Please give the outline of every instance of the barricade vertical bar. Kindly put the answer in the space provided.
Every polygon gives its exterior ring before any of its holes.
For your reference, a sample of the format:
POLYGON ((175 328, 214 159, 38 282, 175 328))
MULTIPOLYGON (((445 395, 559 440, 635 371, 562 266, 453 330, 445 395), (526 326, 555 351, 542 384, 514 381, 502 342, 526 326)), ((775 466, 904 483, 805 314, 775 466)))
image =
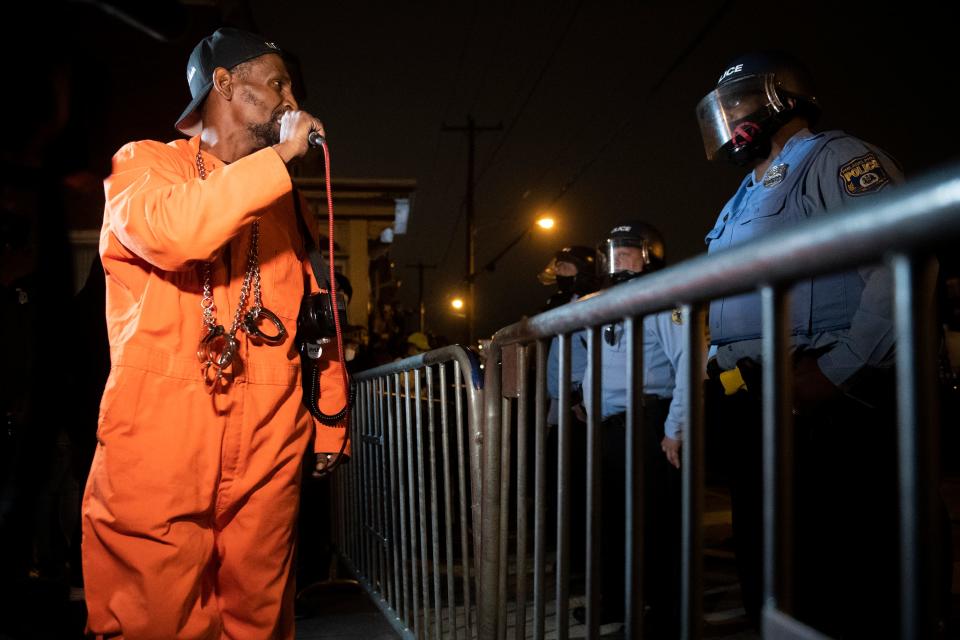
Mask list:
POLYGON ((354 419, 354 436, 353 441, 356 446, 356 463, 351 471, 351 479, 353 487, 354 497, 352 508, 354 513, 355 543, 353 562, 359 573, 365 577, 366 573, 363 560, 364 531, 362 513, 363 496, 362 491, 362 483, 358 481, 363 462, 362 450, 362 384, 357 391, 358 396, 361 400, 358 404, 354 419))
POLYGON ((536 344, 536 412, 535 435, 535 499, 534 566, 534 591, 533 640, 544 640, 545 632, 545 607, 546 513, 546 410, 549 401, 547 393, 547 360, 549 343, 539 339, 536 344))
MULTIPOLYGON (((458 480, 460 511, 461 552, 463 564, 462 587, 464 598, 464 623, 467 637, 472 639, 474 634, 471 611, 470 547, 468 540, 469 523, 467 502, 468 494, 465 480, 466 470, 465 446, 470 446, 464 442, 465 427, 463 419, 464 411, 461 383, 465 391, 468 384, 459 362, 454 362, 454 382, 456 425, 457 444, 458 480)), ((474 522, 476 528, 480 523, 474 522)))
POLYGON ((500 470, 502 418, 501 413, 501 369, 502 349, 495 340, 490 343, 486 359, 485 418, 482 453, 483 457, 481 474, 482 488, 480 557, 478 561, 480 575, 478 583, 479 637, 487 640, 498 636, 499 573, 498 550, 500 511, 500 470))
POLYGON ((559 336, 559 387, 558 480, 557 552, 556 573, 556 593, 557 639, 567 640, 569 636, 569 609, 570 538, 569 534, 570 504, 569 496, 571 444, 570 440, 571 420, 570 400, 571 350, 571 333, 564 333, 559 336))
POLYGON ((382 396, 380 387, 382 379, 378 378, 372 381, 374 405, 376 446, 376 460, 375 477, 376 493, 374 499, 376 506, 378 530, 378 563, 381 580, 381 597, 389 602, 392 586, 391 576, 387 559, 389 535, 386 516, 387 502, 387 494, 385 482, 386 450, 384 423, 384 417, 382 413, 382 396))
POLYGON ((500 596, 498 600, 498 623, 497 636, 498 640, 504 640, 506 635, 508 589, 507 585, 508 561, 510 482, 511 441, 512 433, 512 401, 507 398, 501 398, 501 460, 499 496, 500 500, 500 515, 498 545, 499 549, 498 592, 500 596))
POLYGON ((643 556, 644 542, 643 528, 645 519, 644 482, 644 430, 647 426, 644 421, 643 404, 643 318, 627 317, 624 322, 624 336, 627 346, 627 398, 625 454, 625 473, 626 477, 625 496, 625 513, 626 541, 624 574, 625 594, 625 638, 636 639, 642 637, 643 621, 642 617, 644 596, 643 591, 642 568, 646 560, 643 556))
POLYGON ((343 502, 340 495, 342 486, 340 474, 334 474, 331 480, 332 495, 331 510, 330 514, 332 526, 332 538, 334 553, 338 552, 343 555, 343 537, 342 533, 343 511, 343 502))
POLYGON ((793 457, 792 372, 786 349, 789 334, 787 297, 779 287, 765 286, 761 288, 763 336, 762 356, 763 368, 763 512, 764 534, 764 606, 773 606, 786 613, 792 613, 792 565, 793 549, 791 519, 793 501, 792 494, 793 479, 792 474, 793 457))
POLYGON ((423 392, 421 378, 421 372, 418 368, 415 372, 415 377, 417 440, 417 465, 419 517, 421 572, 423 595, 423 617, 424 639, 428 639, 431 634, 431 623, 430 566, 428 541, 428 534, 429 520, 427 516, 427 504, 426 500, 427 486, 426 474, 424 469, 426 450, 424 443, 423 416, 423 392))
POLYGON ((705 358, 704 329, 705 316, 703 304, 683 305, 682 311, 685 357, 688 363, 688 391, 686 413, 688 422, 682 454, 682 552, 681 637, 687 640, 696 640, 702 636, 702 553, 703 531, 702 524, 704 484, 704 443, 703 394, 702 380, 705 369, 705 358))
POLYGON ((938 538, 937 507, 938 452, 935 447, 938 418, 936 367, 936 333, 933 322, 934 287, 936 280, 936 263, 927 256, 913 257, 900 254, 891 260, 894 280, 894 313, 897 338, 896 366, 898 427, 897 433, 899 482, 901 590, 901 639, 934 637, 937 619, 938 571, 937 545, 929 542, 938 538))
POLYGON ((434 636, 439 640, 442 635, 442 611, 439 526, 439 514, 437 490, 435 441, 436 426, 434 400, 434 376, 433 367, 427 365, 426 370, 428 409, 428 452, 429 460, 432 558, 434 597, 434 613, 433 622, 434 636))
MULTIPOLYGON (((447 363, 439 365, 440 404, 441 414, 441 437, 444 491, 444 525, 446 560, 447 611, 448 615, 448 636, 453 640, 457 640, 455 583, 454 576, 453 539, 452 521, 454 516, 451 491, 450 449, 449 434, 450 428, 447 382, 447 363)), ((463 558, 465 565, 468 558, 463 558)))
POLYGON ((400 503, 402 542, 403 581, 404 597, 407 602, 405 619, 407 626, 413 629, 415 637, 418 637, 417 585, 415 542, 415 520, 412 494, 414 489, 413 484, 412 464, 413 450, 411 439, 412 430, 410 424, 412 420, 409 401, 409 372, 404 372, 403 376, 404 384, 403 409, 402 413, 404 420, 400 421, 401 409, 401 400, 399 380, 399 373, 396 380, 397 384, 398 438, 397 443, 401 499, 400 503))
POLYGON ((351 469, 351 483, 352 499, 351 504, 353 532, 353 546, 352 561, 360 574, 365 575, 362 560, 362 550, 363 530, 361 514, 362 496, 362 488, 358 480, 360 468, 362 464, 361 442, 362 436, 362 419, 360 411, 356 411, 353 417, 353 433, 352 442, 357 446, 357 459, 351 469))
POLYGON ((420 577, 421 562, 423 562, 418 539, 418 535, 426 524, 423 520, 423 451, 421 447, 420 398, 420 371, 415 369, 406 373, 407 407, 407 447, 410 453, 407 459, 407 472, 410 482, 410 567, 413 574, 413 602, 417 633, 417 637, 426 640, 430 634, 427 628, 427 614, 424 604, 424 598, 430 596, 423 593, 420 577), (414 381, 413 386, 415 395, 410 396, 410 377, 412 373, 414 381), (422 610, 423 620, 419 617, 422 610))
MULTIPOLYGON (((347 493, 348 499, 347 503, 348 523, 348 547, 351 561, 355 566, 358 562, 358 538, 359 534, 356 513, 358 498, 356 490, 356 484, 354 478, 357 465, 351 464, 345 475, 347 493)), ((356 442, 358 433, 357 424, 357 417, 353 415, 353 420, 351 426, 351 442, 356 442)))
POLYGON ((517 415, 517 517, 516 567, 517 587, 515 634, 516 640, 524 640, 526 635, 525 621, 527 597, 526 555, 527 551, 527 505, 528 449, 527 445, 528 403, 528 386, 529 376, 527 368, 528 347, 524 346, 519 349, 517 366, 518 370, 518 389, 519 393, 517 415))
POLYGON ((389 497, 391 524, 391 550, 393 569, 394 593, 394 610, 402 617, 404 616, 405 596, 405 587, 401 589, 401 576, 404 571, 404 566, 400 561, 401 547, 401 527, 398 518, 398 504, 400 499, 397 454, 399 448, 397 416, 395 409, 396 404, 393 399, 396 388, 391 386, 391 377, 387 376, 385 380, 386 384, 386 404, 388 420, 387 426, 389 497))
MULTIPOLYGON (((587 532, 586 537, 586 624, 588 637, 594 638, 599 636, 600 575, 601 500, 601 451, 603 435, 600 428, 601 376, 600 336, 598 327, 594 326, 587 329, 587 352, 590 396, 584 399, 587 408, 586 495, 587 532)), ((616 571, 617 567, 602 567, 606 571, 616 571)), ((625 543, 630 537, 625 536, 625 543)))
MULTIPOLYGON (((342 550, 343 554, 353 562, 352 547, 353 542, 351 522, 352 510, 352 504, 350 490, 350 474, 352 474, 351 464, 346 467, 340 475, 341 489, 343 496, 342 526, 343 532, 342 550)), ((349 426, 351 441, 354 435, 353 419, 353 415, 349 426)))
POLYGON ((390 471, 391 463, 389 451, 388 422, 388 413, 385 401, 384 384, 386 380, 382 377, 377 377, 375 385, 378 411, 382 461, 380 477, 381 485, 380 499, 382 503, 383 521, 383 557, 385 576, 385 599, 392 609, 397 610, 394 586, 395 568, 391 563, 391 550, 393 546, 393 530, 390 518, 391 501, 390 484, 390 471))
POLYGON ((366 381, 364 385, 363 402, 363 431, 362 440, 358 443, 363 451, 363 457, 361 461, 361 469, 363 481, 363 499, 364 528, 366 544, 364 549, 366 573, 371 585, 376 589, 378 577, 376 572, 375 549, 375 521, 373 515, 374 499, 371 480, 372 467, 375 463, 370 439, 372 422, 371 415, 371 381, 366 381))
POLYGON ((355 501, 353 505, 355 516, 356 538, 356 548, 353 560, 355 566, 362 577, 366 578, 367 574, 364 562, 365 531, 363 513, 363 485, 361 480, 363 463, 364 464, 362 448, 363 430, 363 384, 357 389, 357 404, 355 414, 354 439, 356 462, 351 474, 354 487, 355 501))
POLYGON ((376 488, 374 479, 377 465, 376 446, 374 441, 375 433, 375 420, 373 410, 374 403, 373 392, 373 381, 369 380, 367 384, 365 399, 367 405, 366 414, 367 433, 365 437, 365 454, 366 458, 365 471, 365 478, 367 490, 366 499, 369 503, 367 510, 368 526, 368 553, 370 569, 370 584, 377 592, 381 589, 378 560, 377 516, 376 511, 377 499, 376 488))
MULTIPOLYGON (((344 554, 350 559, 351 563, 355 563, 355 559, 353 547, 355 542, 352 519, 353 513, 353 500, 351 482, 351 478, 353 471, 352 464, 345 468, 342 476, 343 484, 343 490, 345 495, 343 516, 345 533, 344 538, 344 554)), ((356 418, 352 414, 349 426, 351 442, 355 440, 355 422, 356 418)))
POLYGON ((367 440, 368 410, 368 394, 369 382, 365 382, 361 387, 359 397, 360 401, 358 415, 360 419, 358 426, 359 436, 356 442, 358 456, 357 463, 359 493, 360 533, 360 563, 362 573, 367 580, 374 584, 370 559, 370 548, 371 540, 369 522, 369 499, 368 472, 369 464, 367 452, 368 446, 367 440))
POLYGON ((384 579, 386 583, 386 596, 387 602, 393 602, 393 579, 394 573, 393 566, 390 562, 390 549, 393 545, 393 519, 390 514, 390 467, 389 454, 387 450, 387 417, 384 412, 385 407, 383 400, 383 378, 377 378, 377 410, 380 417, 380 454, 382 461, 380 468, 380 500, 383 504, 381 511, 383 518, 383 559, 384 579))

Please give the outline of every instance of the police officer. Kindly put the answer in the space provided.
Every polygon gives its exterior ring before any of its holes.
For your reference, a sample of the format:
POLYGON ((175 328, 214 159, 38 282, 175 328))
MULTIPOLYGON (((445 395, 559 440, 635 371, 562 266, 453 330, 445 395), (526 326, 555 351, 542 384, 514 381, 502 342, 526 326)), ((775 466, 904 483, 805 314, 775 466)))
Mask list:
MULTIPOLYGON (((678 312, 668 311, 645 317, 643 321, 643 398, 645 456, 643 463, 646 502, 644 576, 647 611, 645 623, 647 637, 672 637, 677 632, 679 594, 680 450, 685 422, 684 407, 687 362, 684 357, 681 318, 678 312)), ((626 424, 627 394, 627 342, 622 321, 603 327, 601 343, 601 380, 603 523, 602 594, 601 622, 623 620, 624 589, 623 578, 626 424)), ((637 221, 619 224, 610 231, 602 244, 601 261, 606 267, 608 286, 615 286, 657 270, 665 266, 665 246, 659 230, 644 222, 637 221)), ((589 370, 584 378, 584 398, 591 398, 589 370)), ((574 611, 575 617, 584 617, 584 611, 574 611)))
POLYGON ((542 311, 553 309, 597 290, 600 284, 597 272, 597 252, 590 247, 575 245, 560 249, 538 276, 538 281, 547 286, 556 285, 557 289, 548 299, 542 311))
MULTIPOLYGON (((586 246, 576 245, 561 248, 537 277, 543 285, 557 285, 557 290, 550 296, 542 310, 546 311, 577 300, 581 297, 596 291, 600 285, 597 250, 586 246)), ((557 461, 559 410, 559 340, 555 337, 551 342, 547 360, 547 389, 550 400, 547 418, 548 431, 548 476, 550 484, 548 510, 548 528, 555 526, 556 510, 556 495, 557 461)), ((582 410, 582 382, 587 363, 586 343, 582 335, 576 335, 571 337, 571 359, 570 392, 574 412, 570 436, 573 450, 584 451, 586 444, 585 416, 582 410)), ((572 522, 583 522, 586 513, 582 511, 586 496, 585 490, 586 480, 584 468, 575 464, 571 470, 571 488, 572 522)), ((570 528, 572 548, 582 548, 585 543, 585 528, 580 525, 570 528)), ((578 570, 583 568, 583 557, 576 554, 573 558, 573 567, 578 570)))
MULTIPOLYGON (((889 272, 878 266, 799 281, 792 289, 790 321, 794 370, 795 430, 795 615, 829 633, 848 637, 880 637, 895 627, 897 559, 895 520, 896 492, 892 409, 889 405, 894 346, 889 272)), ((898 165, 885 152, 842 131, 812 132, 821 107, 809 73, 793 58, 781 53, 754 53, 737 58, 723 69, 716 87, 701 100, 696 110, 708 159, 726 159, 749 171, 705 238, 710 254, 799 224, 886 192, 903 179, 898 165)), ((717 406, 709 407, 728 445, 735 542, 742 590, 748 614, 756 621, 760 611, 762 566, 760 353, 761 349, 761 311, 757 293, 717 299, 710 306, 711 351, 708 369, 716 385, 717 406)))
MULTIPOLYGON (((545 285, 557 284, 557 291, 549 297, 542 311, 549 310, 577 300, 582 297, 596 291, 600 285, 597 250, 584 246, 572 246, 561 248, 538 276, 538 280, 545 285)), ((551 400, 551 405, 547 420, 548 424, 554 425, 558 424, 557 403, 559 396, 559 341, 555 338, 552 342, 548 356, 547 387, 551 400)), ((573 397, 579 402, 580 390, 587 359, 585 341, 581 338, 571 340, 571 380, 573 397)), ((583 419, 582 413, 578 418, 583 419)))

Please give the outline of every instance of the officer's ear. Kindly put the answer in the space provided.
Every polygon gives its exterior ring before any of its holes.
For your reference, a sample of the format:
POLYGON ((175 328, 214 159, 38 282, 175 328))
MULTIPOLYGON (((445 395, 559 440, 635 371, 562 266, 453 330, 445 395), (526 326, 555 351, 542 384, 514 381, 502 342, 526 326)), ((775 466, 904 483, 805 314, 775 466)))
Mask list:
POLYGON ((231 72, 225 68, 218 67, 214 70, 213 77, 212 89, 222 96, 227 101, 231 100, 234 88, 233 81, 233 76, 231 72))

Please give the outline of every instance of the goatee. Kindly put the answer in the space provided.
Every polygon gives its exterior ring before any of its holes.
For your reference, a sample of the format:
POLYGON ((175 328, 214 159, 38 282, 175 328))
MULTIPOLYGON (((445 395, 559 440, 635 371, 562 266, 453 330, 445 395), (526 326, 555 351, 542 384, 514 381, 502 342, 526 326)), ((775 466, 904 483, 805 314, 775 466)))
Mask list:
POLYGON ((248 125, 248 129, 255 142, 257 148, 260 149, 280 143, 280 125, 275 119, 268 122, 248 125))

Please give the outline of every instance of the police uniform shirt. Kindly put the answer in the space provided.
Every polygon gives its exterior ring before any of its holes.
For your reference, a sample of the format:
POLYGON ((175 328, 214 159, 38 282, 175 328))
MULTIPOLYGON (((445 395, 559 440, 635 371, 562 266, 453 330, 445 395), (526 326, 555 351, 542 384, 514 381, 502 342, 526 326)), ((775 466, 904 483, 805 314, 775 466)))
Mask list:
MULTIPOLYGON (((578 390, 581 386, 587 365, 587 350, 585 338, 581 333, 571 335, 571 390, 578 390)), ((551 342, 547 360, 547 390, 550 398, 555 400, 559 399, 559 338, 555 337, 551 342)))
MULTIPOLYGON (((683 355, 683 337, 679 314, 669 311, 645 317, 643 327, 644 393, 664 398, 672 398, 664 426, 665 435, 680 440, 685 424, 685 407, 687 371, 687 362, 683 355)), ((628 382, 627 377, 627 342, 623 322, 612 325, 613 345, 601 335, 601 414, 604 419, 626 411, 628 382)), ((585 404, 589 410, 590 386, 589 361, 583 384, 585 404)), ((586 344, 585 332, 574 337, 574 342, 582 338, 586 344)))
MULTIPOLYGON (((551 400, 546 421, 550 424, 559 424, 559 409, 558 405, 559 395, 559 338, 555 337, 551 342, 547 360, 547 390, 551 400)), ((582 336, 574 333, 571 337, 571 391, 578 391, 581 387, 584 374, 587 364, 587 352, 586 343, 582 336)), ((578 294, 573 294, 568 304, 572 303, 579 299, 578 294)))
MULTIPOLYGON (((841 131, 815 133, 804 129, 792 136, 758 183, 751 171, 721 211, 714 228, 705 236, 709 254, 747 242, 863 200, 903 181, 898 165, 881 150, 841 131)), ((882 267, 872 266, 798 282, 791 290, 791 330, 794 348, 805 347, 827 351, 817 361, 824 375, 839 387, 866 365, 883 367, 892 364, 894 339, 889 271, 882 267)), ((758 293, 715 299, 710 306, 711 357, 715 357, 721 369, 733 369, 741 357, 761 361, 761 313, 758 293)))

